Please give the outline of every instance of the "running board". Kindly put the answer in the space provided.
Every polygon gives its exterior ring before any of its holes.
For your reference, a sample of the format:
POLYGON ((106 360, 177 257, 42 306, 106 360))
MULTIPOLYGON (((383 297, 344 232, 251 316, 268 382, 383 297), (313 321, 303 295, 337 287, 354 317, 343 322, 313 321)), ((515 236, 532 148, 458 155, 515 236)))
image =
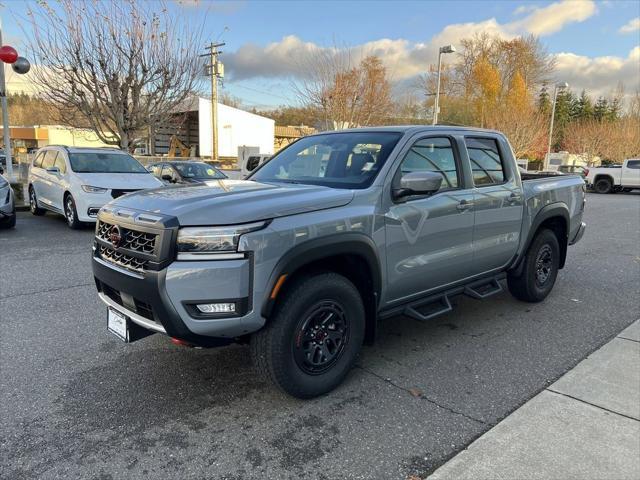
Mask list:
POLYGON ((494 277, 488 281, 476 282, 465 287, 463 294, 475 299, 481 300, 501 292, 504 290, 499 281, 498 278, 494 277))
POLYGON ((459 286, 440 293, 421 298, 405 305, 393 308, 381 313, 380 318, 387 318, 398 315, 405 315, 419 321, 427 321, 453 310, 451 299, 455 296, 463 294, 477 300, 481 300, 502 292, 503 288, 500 282, 507 276, 503 273, 493 277, 477 280, 466 285, 459 286))

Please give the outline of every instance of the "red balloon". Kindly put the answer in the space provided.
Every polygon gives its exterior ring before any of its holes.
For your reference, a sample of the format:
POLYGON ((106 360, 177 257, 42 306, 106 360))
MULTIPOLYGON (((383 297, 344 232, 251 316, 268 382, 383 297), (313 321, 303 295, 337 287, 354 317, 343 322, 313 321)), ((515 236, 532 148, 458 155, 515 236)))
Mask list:
POLYGON ((18 52, 12 47, 7 45, 3 45, 5 46, 0 47, 0 60, 6 63, 13 64, 18 58, 18 52))

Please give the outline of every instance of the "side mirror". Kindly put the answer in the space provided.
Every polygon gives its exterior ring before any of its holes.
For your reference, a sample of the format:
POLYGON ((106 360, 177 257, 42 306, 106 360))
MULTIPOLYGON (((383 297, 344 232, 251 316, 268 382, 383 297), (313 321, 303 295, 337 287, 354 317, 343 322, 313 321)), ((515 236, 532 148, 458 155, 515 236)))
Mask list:
POLYGON ((441 186, 443 178, 440 173, 428 171, 421 171, 408 173, 402 176, 400 182, 400 188, 394 189, 393 194, 394 198, 400 198, 415 195, 427 195, 437 192, 441 186))
POLYGON ((59 168, 54 166, 46 168, 46 170, 48 173, 59 174, 60 172, 59 168))
POLYGON ((172 180, 173 182, 173 177, 169 174, 164 174, 161 176, 162 180, 171 182, 172 180))
POLYGON ((4 169, 1 165, 0 168, 0 175, 4 174, 4 169))

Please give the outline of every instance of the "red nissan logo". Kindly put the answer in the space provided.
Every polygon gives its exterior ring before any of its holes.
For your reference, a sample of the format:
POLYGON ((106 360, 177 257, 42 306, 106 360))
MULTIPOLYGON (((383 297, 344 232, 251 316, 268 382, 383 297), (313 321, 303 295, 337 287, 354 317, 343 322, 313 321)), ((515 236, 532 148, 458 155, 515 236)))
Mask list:
POLYGON ((108 238, 109 236, 109 241, 110 241, 114 248, 118 248, 120 245, 122 241, 122 237, 121 232, 119 226, 115 225, 109 230, 108 238))

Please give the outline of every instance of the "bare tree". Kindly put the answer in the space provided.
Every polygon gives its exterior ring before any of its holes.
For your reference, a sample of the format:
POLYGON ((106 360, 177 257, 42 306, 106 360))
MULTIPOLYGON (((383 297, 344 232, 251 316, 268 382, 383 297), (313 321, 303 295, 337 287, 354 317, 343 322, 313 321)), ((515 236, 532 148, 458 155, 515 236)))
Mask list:
POLYGON ((30 56, 40 68, 34 69, 34 81, 41 88, 43 98, 58 109, 61 121, 74 126, 91 128, 104 143, 131 150, 138 135, 144 135, 149 126, 164 121, 194 90, 203 66, 197 56, 200 45, 201 27, 194 30, 173 17, 162 3, 148 2, 140 6, 136 0, 88 0, 82 3, 71 0, 59 0, 54 9, 44 0, 29 12, 33 36, 30 42, 30 56))
POLYGON ((351 51, 347 49, 319 49, 312 51, 304 61, 304 76, 293 85, 303 104, 319 112, 324 124, 324 129, 341 129, 356 126, 381 124, 388 117, 392 109, 391 88, 386 69, 379 58, 372 55, 366 56, 356 64, 351 51))

